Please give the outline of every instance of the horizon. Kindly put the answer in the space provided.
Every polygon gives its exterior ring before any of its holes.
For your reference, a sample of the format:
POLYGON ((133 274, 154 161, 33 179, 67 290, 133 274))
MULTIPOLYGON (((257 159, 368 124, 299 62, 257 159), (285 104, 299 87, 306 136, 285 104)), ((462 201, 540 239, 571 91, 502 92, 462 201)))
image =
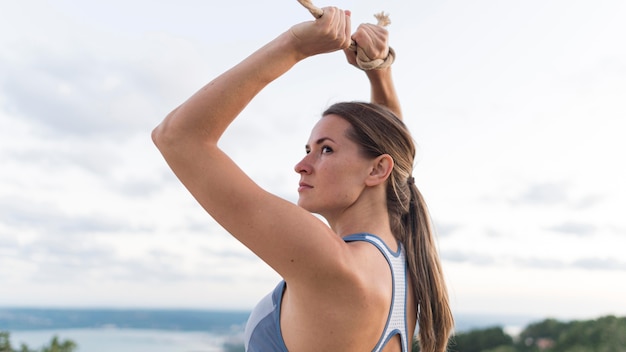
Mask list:
MULTIPOLYGON (((165 330, 194 331, 211 331, 215 332, 234 329, 232 324, 238 323, 242 329, 251 311, 215 309, 160 309, 68 308, 22 308, 0 307, 0 330, 17 331, 89 328, 100 329, 142 329, 165 330)), ((489 327, 499 326, 505 329, 517 329, 552 318, 526 315, 504 314, 473 314, 455 313, 455 331, 460 332, 489 327)))

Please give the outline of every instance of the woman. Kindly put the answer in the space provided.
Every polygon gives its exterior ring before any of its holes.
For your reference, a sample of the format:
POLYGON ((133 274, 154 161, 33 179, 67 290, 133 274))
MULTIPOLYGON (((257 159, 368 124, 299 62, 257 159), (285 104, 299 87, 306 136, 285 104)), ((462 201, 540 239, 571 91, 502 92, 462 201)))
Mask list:
POLYGON ((305 58, 344 49, 351 64, 355 64, 355 54, 347 50, 352 39, 371 58, 385 58, 389 52, 386 29, 372 25, 363 25, 351 36, 350 12, 328 6, 321 18, 296 25, 205 86, 167 116, 153 132, 153 140, 177 176, 209 214, 235 237, 278 272, 285 280, 253 310, 246 331, 246 349, 253 351, 408 351, 417 323, 422 351, 444 351, 453 325, 446 290, 431 232, 426 208, 411 175, 415 149, 409 133, 399 118, 400 109, 392 81, 390 68, 366 71, 372 88, 372 103, 344 103, 331 106, 311 132, 304 157, 294 168, 300 175, 298 207, 259 188, 216 145, 228 126, 260 90, 305 58), (310 213, 321 214, 327 221, 327 225, 310 213))

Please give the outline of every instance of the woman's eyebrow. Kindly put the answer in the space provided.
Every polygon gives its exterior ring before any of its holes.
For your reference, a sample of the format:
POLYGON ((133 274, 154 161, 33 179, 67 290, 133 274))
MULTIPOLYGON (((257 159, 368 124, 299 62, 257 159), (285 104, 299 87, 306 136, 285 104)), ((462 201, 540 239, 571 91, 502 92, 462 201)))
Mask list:
MULTIPOLYGON (((336 144, 336 142, 332 139, 329 137, 321 137, 323 138, 319 138, 315 143, 317 145, 319 145, 323 143, 328 140, 336 144)), ((306 143, 305 148, 310 148, 310 145, 306 143)))

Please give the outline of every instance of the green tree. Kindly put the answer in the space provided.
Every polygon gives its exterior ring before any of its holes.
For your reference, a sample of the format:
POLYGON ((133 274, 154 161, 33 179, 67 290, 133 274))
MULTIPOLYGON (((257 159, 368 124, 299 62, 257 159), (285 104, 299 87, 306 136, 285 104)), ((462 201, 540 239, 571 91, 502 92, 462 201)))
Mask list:
POLYGON ((53 336, 49 346, 44 346, 41 352, 73 352, 78 347, 74 341, 70 340, 59 341, 58 336, 53 336))
POLYGON ((541 322, 529 325, 520 335, 519 341, 516 345, 518 351, 523 352, 619 352, 626 350, 626 318, 618 318, 614 316, 607 316, 594 320, 562 322, 552 319, 547 319, 541 322))
POLYGON ((517 349, 513 346, 512 345, 510 346, 502 345, 495 348, 484 351, 485 352, 517 352, 517 349))
MULTIPOLYGON (((452 336, 449 341, 448 348, 448 352, 517 352, 514 347, 512 337, 505 333, 501 327, 492 327, 484 329, 477 329, 467 332, 460 333, 452 336)), ((411 352, 419 352, 420 350, 418 342, 416 338, 414 338, 411 352)))
POLYGON ((70 340, 59 341, 57 335, 52 338, 49 346, 43 346, 40 351, 35 350, 31 350, 26 344, 21 344, 20 349, 18 350, 13 349, 10 340, 10 333, 5 331, 0 331, 0 352, 74 352, 77 347, 77 345, 74 341, 70 340))
POLYGON ((416 336, 414 336, 412 346, 411 352, 420 352, 419 344, 416 336))
POLYGON ((567 324, 551 318, 539 322, 528 325, 520 334, 516 344, 516 349, 521 352, 529 352, 542 351, 546 350, 544 346, 548 345, 551 343, 555 343, 564 330, 567 329, 567 324))
POLYGON ((13 352, 13 349, 10 342, 10 332, 0 331, 0 352, 13 352))
POLYGON ((567 329, 563 331, 556 341, 554 352, 574 352, 574 348, 585 348, 589 351, 600 352, 620 352, 626 350, 626 318, 618 318, 614 316, 606 316, 595 320, 579 321, 574 321, 567 324, 567 329))
POLYGON ((503 346, 513 346, 513 342, 512 337, 505 333, 501 327, 492 327, 490 328, 473 330, 465 333, 461 333, 456 335, 451 339, 448 350, 452 352, 454 351, 467 352, 481 352, 494 349, 503 346))

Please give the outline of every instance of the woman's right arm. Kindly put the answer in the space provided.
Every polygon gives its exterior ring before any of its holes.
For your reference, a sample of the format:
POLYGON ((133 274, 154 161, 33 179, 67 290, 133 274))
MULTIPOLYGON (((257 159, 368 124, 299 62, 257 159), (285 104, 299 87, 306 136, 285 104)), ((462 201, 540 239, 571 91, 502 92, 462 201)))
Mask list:
POLYGON ((216 143, 228 126, 259 91, 290 69, 298 62, 307 57, 345 48, 349 44, 350 36, 340 32, 350 28, 344 23, 350 19, 343 11, 332 8, 327 8, 323 17, 317 20, 300 23, 255 52, 243 61, 210 82, 168 115, 165 120, 153 131, 157 141, 170 142, 176 147, 192 138, 197 137, 205 143, 216 143), (179 136, 184 136, 186 140, 178 140, 179 136), (169 138, 164 141, 161 137, 169 138))
POLYGON ((323 16, 315 21, 305 22, 293 27, 205 86, 169 114, 153 132, 153 140, 176 175, 205 210, 230 233, 286 278, 295 277, 305 279, 317 275, 321 265, 335 265, 345 247, 344 242, 319 220, 304 210, 261 189, 241 171, 233 161, 218 148, 217 143, 226 128, 261 89, 287 71, 299 61, 309 56, 344 49, 350 45, 350 27, 349 14, 335 8, 325 8, 323 16))

